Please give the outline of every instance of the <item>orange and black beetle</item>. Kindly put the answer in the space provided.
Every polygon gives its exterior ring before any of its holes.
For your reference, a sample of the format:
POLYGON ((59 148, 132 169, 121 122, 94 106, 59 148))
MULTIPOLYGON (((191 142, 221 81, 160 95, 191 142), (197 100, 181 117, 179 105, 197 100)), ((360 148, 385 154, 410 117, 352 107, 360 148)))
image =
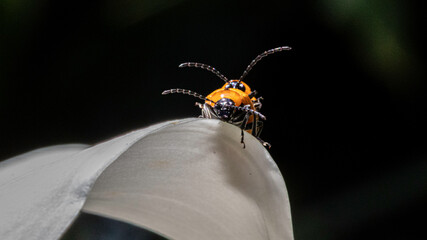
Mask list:
POLYGON ((270 147, 270 144, 261 140, 259 136, 263 127, 263 122, 259 119, 266 120, 265 116, 259 112, 262 105, 260 101, 262 98, 256 98, 257 91, 252 91, 250 87, 244 82, 242 80, 248 73, 256 63, 266 56, 278 52, 292 49, 289 47, 285 46, 272 49, 264 52, 259 55, 251 62, 238 80, 229 80, 217 70, 209 65, 193 62, 189 62, 180 64, 179 67, 193 67, 205 69, 215 74, 226 83, 220 88, 205 96, 189 90, 177 88, 163 91, 163 95, 174 93, 179 93, 193 96, 206 101, 203 103, 196 103, 202 110, 202 118, 219 119, 237 126, 241 128, 242 132, 241 137, 241 141, 244 147, 243 130, 257 137, 264 146, 270 147))

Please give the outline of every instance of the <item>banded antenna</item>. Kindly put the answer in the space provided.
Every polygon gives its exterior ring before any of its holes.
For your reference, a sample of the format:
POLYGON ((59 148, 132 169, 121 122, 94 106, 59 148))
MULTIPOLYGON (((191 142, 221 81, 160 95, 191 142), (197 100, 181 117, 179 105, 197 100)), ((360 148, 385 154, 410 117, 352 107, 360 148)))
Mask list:
POLYGON ((179 93, 192 96, 200 99, 205 101, 209 101, 215 104, 216 102, 213 101, 200 94, 190 90, 177 88, 175 89, 164 90, 162 93, 162 95, 165 95, 173 93, 179 93))
POLYGON ((279 47, 265 51, 257 56, 247 67, 239 79, 239 83, 243 80, 252 68, 263 58, 269 55, 286 50, 291 50, 291 47, 285 46, 281 46, 283 47, 279 47))
POLYGON ((209 71, 213 73, 225 82, 228 82, 228 80, 226 77, 213 67, 210 66, 206 64, 194 62, 186 62, 179 65, 180 68, 187 67, 192 67, 201 68, 209 71))
POLYGON ((266 117, 262 114, 259 112, 246 107, 234 106, 229 106, 231 107, 239 110, 259 116, 261 119, 266 120, 266 117))
MULTIPOLYGON (((213 103, 216 104, 216 102, 211 100, 200 94, 190 90, 177 88, 175 89, 164 90, 161 95, 165 95, 174 93, 178 93, 192 96, 198 98, 202 100, 208 101, 213 103)), ((233 106, 229 106, 235 109, 239 110, 259 116, 261 119, 266 120, 266 118, 264 115, 257 111, 251 109, 247 107, 233 106)))

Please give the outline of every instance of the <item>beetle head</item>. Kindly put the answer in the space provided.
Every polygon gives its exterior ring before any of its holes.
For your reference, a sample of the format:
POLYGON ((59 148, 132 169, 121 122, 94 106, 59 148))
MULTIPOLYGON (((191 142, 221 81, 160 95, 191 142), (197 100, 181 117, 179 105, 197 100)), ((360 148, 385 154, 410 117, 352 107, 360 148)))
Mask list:
POLYGON ((221 119, 222 120, 226 121, 230 120, 230 119, 233 114, 235 110, 234 105, 235 107, 235 103, 230 99, 226 98, 223 98, 221 99, 215 103, 214 108, 214 110, 216 113, 221 119))

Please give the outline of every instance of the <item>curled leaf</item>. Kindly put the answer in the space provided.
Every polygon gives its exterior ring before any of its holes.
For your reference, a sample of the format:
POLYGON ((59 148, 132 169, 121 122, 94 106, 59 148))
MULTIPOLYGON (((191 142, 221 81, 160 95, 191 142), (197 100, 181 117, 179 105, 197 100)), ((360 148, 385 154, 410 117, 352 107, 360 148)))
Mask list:
POLYGON ((246 149, 240 143, 240 129, 229 124, 217 120, 197 119, 185 119, 161 123, 110 140, 91 147, 84 145, 62 145, 41 149, 0 162, 0 236, 4 239, 58 239, 72 222, 83 206, 83 211, 123 221, 146 228, 172 239, 293 239, 289 202, 285 185, 279 170, 269 154, 255 138, 249 134, 245 135, 246 149))

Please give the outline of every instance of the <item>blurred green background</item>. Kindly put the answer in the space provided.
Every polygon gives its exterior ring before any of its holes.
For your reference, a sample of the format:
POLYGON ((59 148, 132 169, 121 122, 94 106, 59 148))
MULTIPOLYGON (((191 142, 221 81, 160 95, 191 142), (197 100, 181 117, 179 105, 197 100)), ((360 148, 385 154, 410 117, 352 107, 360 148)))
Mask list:
MULTIPOLYGON (((206 95, 223 84, 213 74, 197 69, 178 69, 178 63, 196 61, 212 65, 229 78, 238 78, 252 59, 265 50, 284 45, 291 46, 294 50, 275 54, 258 62, 245 81, 265 99, 262 112, 268 119, 261 137, 272 144, 271 154, 281 169, 289 191, 296 239, 423 239, 427 182, 426 95, 425 3, 421 1, 376 0, 258 1, 129 0, 125 1, 100 0, 90 1, 53 1, 3 0, 1 4, 0 73, 0 160, 43 146, 74 142, 94 144, 122 133, 164 120, 199 116, 199 110, 194 107, 194 98, 183 96, 160 96, 161 90, 178 87, 190 89, 206 95)), ((126 225, 112 223, 91 225, 96 219, 84 215, 73 231, 86 231, 87 236, 99 236, 103 230, 126 229, 126 225)))

